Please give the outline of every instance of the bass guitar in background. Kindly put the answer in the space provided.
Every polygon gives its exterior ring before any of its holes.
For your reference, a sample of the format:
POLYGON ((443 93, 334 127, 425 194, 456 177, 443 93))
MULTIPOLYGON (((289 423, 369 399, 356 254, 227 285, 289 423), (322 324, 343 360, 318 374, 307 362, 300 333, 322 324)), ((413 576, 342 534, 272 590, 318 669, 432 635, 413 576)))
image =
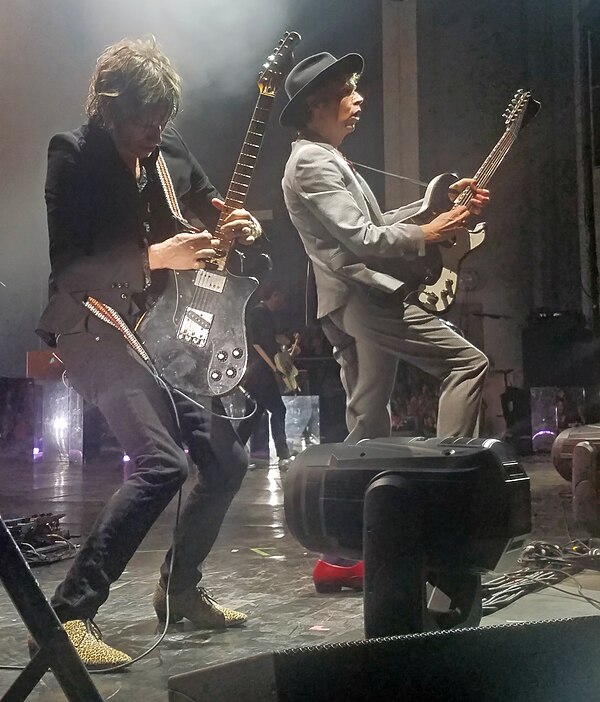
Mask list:
POLYGON ((278 352, 274 355, 274 363, 278 372, 281 389, 282 393, 297 393, 301 390, 297 380, 298 372, 293 360, 300 352, 299 341, 300 343, 300 334, 296 332, 293 336, 291 345, 283 344, 278 352))
MULTIPOLYGON (((444 313, 455 300, 459 284, 459 268, 465 256, 482 244, 485 238, 485 223, 478 223, 472 231, 465 228, 457 229, 452 238, 439 244, 427 246, 425 255, 409 262, 398 259, 389 260, 384 269, 406 282, 406 297, 434 314, 444 313)), ((473 177, 479 187, 485 188, 514 143, 519 133, 538 112, 541 104, 532 98, 530 92, 518 89, 504 114, 506 130, 473 177)), ((406 219, 406 223, 421 225, 431 222, 436 216, 457 206, 468 206, 473 194, 470 189, 464 190, 452 204, 448 197, 448 189, 458 179, 454 173, 444 173, 433 179, 427 187, 421 209, 414 215, 406 219)))

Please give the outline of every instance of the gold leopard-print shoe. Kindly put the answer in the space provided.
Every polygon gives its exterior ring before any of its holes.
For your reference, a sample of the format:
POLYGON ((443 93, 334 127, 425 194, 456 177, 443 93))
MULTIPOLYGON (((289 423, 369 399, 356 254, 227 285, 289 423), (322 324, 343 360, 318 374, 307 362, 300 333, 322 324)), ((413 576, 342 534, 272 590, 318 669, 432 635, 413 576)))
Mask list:
POLYGON ((92 670, 112 668, 132 661, 131 657, 127 654, 104 643, 100 630, 92 620, 70 620, 62 624, 71 642, 86 668, 92 670))
MULTIPOLYGON (((241 612, 220 605, 208 594, 204 588, 192 587, 180 593, 172 593, 169 597, 169 623, 175 623, 184 618, 188 619, 199 628, 206 629, 223 629, 243 625, 247 620, 247 615, 241 612)), ((167 617, 167 605, 166 590, 159 580, 154 594, 153 603, 159 622, 165 622, 167 617)))

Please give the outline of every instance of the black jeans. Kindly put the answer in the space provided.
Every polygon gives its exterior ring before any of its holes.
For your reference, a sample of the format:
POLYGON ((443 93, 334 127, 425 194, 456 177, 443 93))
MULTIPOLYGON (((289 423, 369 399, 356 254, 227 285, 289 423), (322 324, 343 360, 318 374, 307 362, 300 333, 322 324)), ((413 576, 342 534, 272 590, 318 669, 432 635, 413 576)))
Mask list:
MULTIPOLYGON (((134 471, 107 503, 77 555, 62 584, 57 589, 51 603, 62 621, 77 618, 92 618, 108 596, 110 584, 118 579, 151 526, 185 481, 189 463, 184 444, 197 470, 197 481, 183 507, 174 542, 175 550, 171 586, 173 592, 181 591, 198 583, 201 578, 200 566, 212 548, 228 508, 240 486, 247 467, 245 451, 228 420, 216 417, 174 394, 179 426, 170 397, 117 330, 91 317, 87 332, 60 336, 57 353, 64 362, 71 385, 88 401, 98 406, 124 450, 133 461, 134 471)), ((161 580, 166 584, 172 553, 170 549, 161 568, 161 580)), ((214 411, 222 411, 220 402, 213 401, 214 411)))
MULTIPOLYGON (((237 433, 244 446, 258 425, 265 410, 270 411, 270 427, 278 458, 283 459, 289 458, 290 454, 285 431, 285 422, 286 410, 273 371, 262 361, 257 361, 249 371, 244 383, 246 389, 256 402, 256 410, 252 416, 241 421, 238 426, 237 433)), ((251 411, 253 407, 252 402, 247 402, 247 411, 251 411)))

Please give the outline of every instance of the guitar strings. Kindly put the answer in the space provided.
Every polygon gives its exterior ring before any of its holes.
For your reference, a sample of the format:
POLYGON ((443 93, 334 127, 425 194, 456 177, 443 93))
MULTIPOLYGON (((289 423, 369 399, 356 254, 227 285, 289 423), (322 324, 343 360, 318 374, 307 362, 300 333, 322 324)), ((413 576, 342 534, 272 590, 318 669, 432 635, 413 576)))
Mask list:
POLYGON ((480 169, 481 173, 480 179, 482 184, 486 185, 516 140, 516 135, 508 132, 504 135, 507 137, 506 142, 500 149, 500 142, 498 143, 496 153, 493 152, 480 169))
MULTIPOLYGON (((225 256, 221 256, 223 273, 227 275, 227 265, 231 252, 234 247, 233 242, 225 242, 221 236, 221 228, 228 214, 236 208, 231 202, 243 207, 254 170, 254 166, 244 161, 250 159, 257 159, 264 136, 266 121, 272 109, 273 97, 263 94, 259 94, 242 146, 225 199, 224 207, 214 232, 214 237, 220 239, 221 245, 225 244, 226 250, 225 256), (260 137, 259 144, 253 143, 252 138, 253 134, 260 137), (255 155, 249 153, 246 147, 252 147, 256 149, 255 155), (249 180, 247 184, 235 179, 239 176, 249 180), (264 119, 258 119, 259 110, 266 113, 264 119), (242 169, 250 170, 250 174, 243 173, 242 169), (241 195, 241 200, 235 199, 234 195, 241 195), (243 190, 239 193, 234 187, 239 187, 243 190)), ((213 291, 203 286, 195 286, 195 290, 191 300, 191 305, 196 308, 203 309, 207 306, 213 291)))
MULTIPOLYGON (((250 159, 257 160, 264 135, 267 121, 273 105, 273 97, 261 93, 257 99, 256 103, 228 189, 225 199, 225 205, 218 222, 214 235, 223 243, 223 240, 220 235, 221 228, 227 215, 236 208, 230 203, 235 203, 243 208, 255 167, 246 161, 250 159), (253 134, 260 137, 258 145, 252 141, 253 134), (248 147, 256 148, 256 154, 249 154, 248 147), (235 178, 239 176, 249 181, 245 184, 235 178), (265 113, 262 120, 258 118, 259 112, 265 113), (249 174, 243 173, 241 169, 250 170, 249 174), (235 187, 241 187, 241 192, 236 191, 235 187), (241 199, 236 199, 234 195, 241 195, 241 199)), ((192 298, 193 306, 203 309, 209 301, 212 291, 199 285, 192 298)), ((234 247, 233 242, 228 242, 222 265, 223 274, 227 276, 227 265, 231 252, 234 247)))
MULTIPOLYGON (((484 163, 475 176, 476 182, 480 185, 485 186, 500 164, 515 141, 518 133, 510 127, 502 136, 484 163)), ((463 197, 459 196, 455 202, 454 207, 458 205, 467 205, 473 197, 472 190, 462 192, 463 197)), ((523 106, 517 123, 521 123, 526 109, 523 106)))
MULTIPOLYGON (((508 139, 506 144, 501 143, 504 139, 505 134, 498 143, 486 161, 474 176, 477 183, 481 186, 485 187, 496 170, 504 158, 506 154, 514 142, 514 139, 508 139)), ((468 190, 464 199, 468 202, 472 199, 473 195, 472 191, 468 190)))
MULTIPOLYGON (((476 175, 481 175, 477 182, 482 185, 486 184, 494 173, 516 140, 519 128, 523 120, 528 102, 528 99, 526 103, 521 104, 520 111, 517 119, 513 121, 511 127, 506 130, 476 175), (503 140, 508 143, 502 144, 503 140), (497 159, 494 163, 495 157, 497 159)), ((468 202, 471 198, 465 198, 468 202)))
MULTIPOLYGON (((480 187, 485 187, 510 149, 517 136, 507 131, 503 135, 498 142, 482 166, 474 176, 475 180, 480 187)), ((467 206, 475 196, 471 189, 466 189, 457 197, 452 208, 462 205, 467 206)))

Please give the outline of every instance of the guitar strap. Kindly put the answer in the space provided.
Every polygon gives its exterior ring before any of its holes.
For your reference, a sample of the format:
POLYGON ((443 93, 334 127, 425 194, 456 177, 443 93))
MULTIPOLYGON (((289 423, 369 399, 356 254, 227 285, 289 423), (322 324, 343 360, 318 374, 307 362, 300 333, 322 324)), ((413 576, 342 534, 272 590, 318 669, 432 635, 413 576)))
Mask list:
POLYGON ((144 348, 138 339, 118 312, 108 305, 90 296, 82 303, 92 314, 106 323, 114 327, 120 331, 130 345, 147 364, 152 368, 152 361, 144 348))
POLYGON ((158 176, 170 211, 172 215, 178 222, 186 227, 190 231, 199 232, 200 230, 189 223, 182 215, 176 195, 176 192, 165 160, 163 155, 160 151, 156 163, 158 176))

